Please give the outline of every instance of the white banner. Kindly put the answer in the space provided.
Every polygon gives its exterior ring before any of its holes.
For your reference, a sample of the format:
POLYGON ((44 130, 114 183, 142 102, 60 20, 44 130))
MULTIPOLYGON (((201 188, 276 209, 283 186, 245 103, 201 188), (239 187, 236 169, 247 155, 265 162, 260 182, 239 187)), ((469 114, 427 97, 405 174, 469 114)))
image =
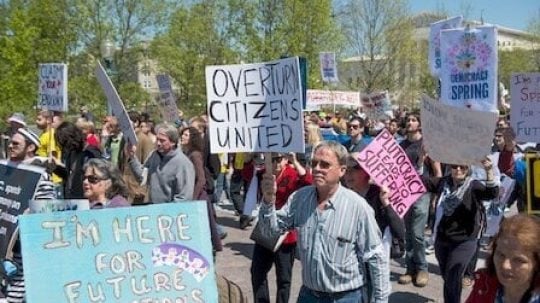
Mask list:
POLYGON ((67 112, 68 110, 68 69, 67 64, 61 63, 52 63, 48 64, 39 64, 39 87, 38 108, 43 110, 67 112))
POLYGON ((179 119, 178 112, 175 95, 174 94, 169 76, 161 74, 156 76, 156 78, 160 92, 160 96, 157 102, 160 112, 164 120, 170 123, 176 123, 179 119))
POLYGON ((495 26, 486 26, 473 29, 454 29, 441 31, 441 54, 442 64, 440 72, 441 86, 441 102, 454 106, 484 111, 497 111, 498 86, 497 81, 497 32, 495 26))
POLYGON ((335 58, 335 53, 333 52, 321 52, 320 55, 320 59, 321 75, 323 82, 339 82, 338 78, 336 61, 335 58))
POLYGON ((368 118, 375 120, 379 120, 384 119, 393 118, 393 112, 391 102, 388 95, 387 91, 380 92, 368 94, 362 94, 361 101, 364 112, 368 118))
POLYGON ((427 154, 433 159, 442 163, 453 164, 472 164, 481 161, 486 155, 490 154, 495 125, 498 115, 492 112, 473 111, 466 109, 447 105, 432 99, 426 96, 423 96, 421 112, 423 143, 426 148, 427 154))
POLYGON ((302 103, 303 105, 298 56, 264 63, 218 66, 206 66, 207 107, 208 111, 211 153, 232 152, 304 152, 304 147, 302 103))
POLYGON ((440 38, 440 34, 441 30, 451 29, 461 27, 462 22, 463 18, 462 16, 455 17, 433 23, 430 26, 429 43, 429 47, 428 58, 431 74, 435 77, 439 77, 439 72, 441 68, 441 57, 440 38))
POLYGON ((511 117, 510 122, 512 127, 516 133, 516 140, 519 142, 533 142, 540 143, 540 73, 513 73, 511 79, 511 117))
POLYGON ((106 73, 99 60, 95 70, 97 79, 101 86, 107 98, 108 103, 112 111, 112 115, 113 115, 118 119, 119 125, 124 137, 128 140, 127 141, 133 145, 137 145, 137 138, 135 133, 133 127, 123 103, 110 79, 106 73))
POLYGON ((316 106, 319 107, 323 105, 329 105, 346 106, 357 107, 361 105, 360 100, 360 92, 337 91, 323 90, 319 90, 307 89, 307 99, 306 108, 312 108, 316 106))

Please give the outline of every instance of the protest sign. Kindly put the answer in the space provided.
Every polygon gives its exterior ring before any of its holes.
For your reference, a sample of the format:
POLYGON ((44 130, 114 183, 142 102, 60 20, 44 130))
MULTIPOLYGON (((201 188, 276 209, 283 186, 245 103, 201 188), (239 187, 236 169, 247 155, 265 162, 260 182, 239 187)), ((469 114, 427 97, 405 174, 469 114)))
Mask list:
POLYGON ((335 58, 335 53, 331 52, 321 52, 320 55, 320 59, 321 75, 323 82, 339 82, 337 72, 337 68, 335 58))
POLYGON ((308 89, 307 92, 307 108, 320 108, 320 106, 327 105, 345 106, 356 107, 360 106, 360 92, 338 91, 322 90, 318 90, 308 89))
POLYGON ((511 117, 510 122, 512 127, 516 133, 516 138, 518 142, 533 142, 540 143, 540 73, 513 73, 511 79, 511 117))
POLYGON ((118 94, 115 88, 103 67, 99 61, 98 62, 95 71, 97 79, 101 86, 107 98, 108 103, 112 111, 112 115, 116 117, 123 135, 130 144, 135 145, 137 144, 137 138, 134 130, 126 110, 123 103, 118 94))
POLYGON ((28 201, 33 198, 39 181, 44 170, 43 168, 21 164, 16 164, 4 160, 0 162, 0 259, 5 258, 7 253, 9 252, 14 242, 18 225, 18 216, 24 212, 28 207, 28 201))
POLYGON ((440 40, 442 65, 439 73, 441 81, 441 100, 446 104, 462 108, 466 108, 484 111, 497 111, 498 86, 497 81, 497 32, 495 26, 484 26, 473 29, 456 29, 442 30, 440 40))
POLYGON ((368 94, 363 94, 361 98, 361 102, 363 110, 367 117, 375 120, 379 120, 384 119, 393 118, 393 114, 391 102, 388 95, 388 91, 379 92, 368 94))
POLYGON ((209 119, 209 133, 212 153, 231 152, 303 152, 304 148, 302 107, 303 103, 298 58, 294 57, 270 62, 253 64, 218 66, 206 66, 206 85, 208 102, 207 106, 209 119))
POLYGON ((526 167, 526 173, 527 195, 527 214, 533 214, 540 215, 540 154, 536 153, 529 153, 525 155, 526 167))
POLYGON ((415 168, 404 151, 399 145, 392 135, 388 130, 384 129, 366 148, 361 151, 357 158, 360 165, 370 176, 373 181, 379 186, 386 186, 390 191, 390 202, 392 207, 398 215, 402 218, 414 203, 426 190, 425 186, 417 173, 415 168))
POLYGON ((170 123, 176 123, 179 119, 178 112, 175 95, 174 94, 169 76, 161 74, 156 76, 156 78, 158 85, 160 93, 160 98, 157 99, 158 107, 162 116, 164 120, 170 123))
POLYGON ((434 77, 438 77, 441 66, 441 59, 440 38, 440 34, 441 30, 451 29, 461 27, 462 22, 463 18, 462 16, 455 17, 433 23, 430 26, 429 42, 429 46, 428 59, 431 73, 434 77))
POLYGON ((132 207, 82 211, 70 211, 22 215, 20 221, 22 250, 25 273, 27 302, 58 303, 69 302, 217 302, 217 292, 206 204, 200 201, 158 204, 141 207, 132 207), (44 281, 44 272, 48 282, 44 281))
POLYGON ((462 108, 447 105, 423 95, 421 111, 422 131, 424 145, 429 156, 433 159, 442 163, 453 164, 471 164, 483 160, 485 156, 491 153, 491 148, 495 125, 498 115, 492 112, 474 111, 462 108))
POLYGON ((58 199, 46 199, 41 200, 29 200, 29 213, 46 213, 62 211, 77 210, 89 210, 90 208, 89 201, 86 199, 64 199, 66 200, 58 199))
POLYGON ((66 64, 60 63, 51 63, 49 64, 39 64, 39 87, 38 108, 43 110, 67 112, 68 108, 68 95, 67 91, 68 87, 68 76, 67 72, 68 68, 66 64))

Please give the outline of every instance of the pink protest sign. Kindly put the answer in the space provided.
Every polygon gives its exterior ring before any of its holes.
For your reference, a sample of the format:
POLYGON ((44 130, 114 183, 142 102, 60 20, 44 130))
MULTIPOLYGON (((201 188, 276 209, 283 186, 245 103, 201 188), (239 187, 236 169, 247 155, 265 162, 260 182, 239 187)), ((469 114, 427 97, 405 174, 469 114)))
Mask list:
POLYGON ((358 156, 357 160, 361 166, 371 177, 378 186, 386 186, 390 191, 390 202, 393 208, 402 219, 408 210, 415 202, 426 190, 421 179, 404 151, 388 131, 384 129, 358 156))

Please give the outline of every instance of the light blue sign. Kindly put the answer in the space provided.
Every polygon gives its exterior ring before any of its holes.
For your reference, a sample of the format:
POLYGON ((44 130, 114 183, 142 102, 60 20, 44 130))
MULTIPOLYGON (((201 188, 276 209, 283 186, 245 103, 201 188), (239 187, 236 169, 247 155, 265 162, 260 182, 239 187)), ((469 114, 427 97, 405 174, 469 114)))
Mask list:
POLYGON ((114 208, 98 210, 72 211, 21 215, 20 220, 21 240, 28 302, 57 303, 124 302, 139 303, 214 302, 218 301, 206 204, 199 201, 158 204, 141 207, 114 208))

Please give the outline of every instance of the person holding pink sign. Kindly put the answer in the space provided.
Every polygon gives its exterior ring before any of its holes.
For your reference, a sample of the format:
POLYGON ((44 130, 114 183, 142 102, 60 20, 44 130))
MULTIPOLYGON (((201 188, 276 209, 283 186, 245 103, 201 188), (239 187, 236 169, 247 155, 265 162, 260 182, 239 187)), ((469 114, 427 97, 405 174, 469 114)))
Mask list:
POLYGON ((493 199, 498 196, 498 187, 495 182, 492 161, 487 158, 481 162, 486 173, 486 183, 472 179, 469 165, 451 164, 451 174, 440 178, 435 177, 426 182, 428 190, 440 194, 437 207, 434 232, 435 236, 435 254, 438 261, 441 274, 444 282, 443 293, 445 303, 459 303, 461 299, 462 287, 462 280, 466 267, 476 251, 480 234, 486 221, 482 201, 493 199))

